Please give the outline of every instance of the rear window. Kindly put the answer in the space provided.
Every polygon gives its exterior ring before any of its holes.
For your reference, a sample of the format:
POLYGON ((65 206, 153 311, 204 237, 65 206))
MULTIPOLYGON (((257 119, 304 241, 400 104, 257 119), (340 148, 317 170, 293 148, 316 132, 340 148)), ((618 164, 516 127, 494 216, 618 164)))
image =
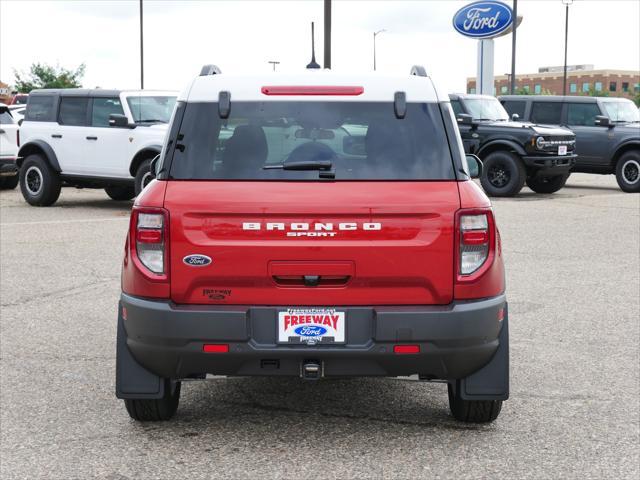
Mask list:
POLYGON ((220 119, 217 103, 191 103, 187 104, 176 143, 169 175, 175 179, 296 180, 319 180, 318 163, 330 164, 335 174, 335 180, 431 180, 454 179, 453 164, 438 103, 408 103, 405 119, 396 119, 393 103, 379 102, 232 102, 229 119, 220 119), (309 164, 309 170, 289 169, 292 165, 298 167, 309 164))
POLYGON ((28 97, 28 105, 25 116, 25 121, 54 121, 55 117, 55 107, 56 97, 47 95, 34 95, 28 97))

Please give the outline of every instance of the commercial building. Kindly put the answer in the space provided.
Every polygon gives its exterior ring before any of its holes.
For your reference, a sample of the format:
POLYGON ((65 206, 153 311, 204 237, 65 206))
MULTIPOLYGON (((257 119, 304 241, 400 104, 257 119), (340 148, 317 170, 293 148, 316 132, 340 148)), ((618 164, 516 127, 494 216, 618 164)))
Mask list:
MULTIPOLYGON (((590 93, 619 97, 624 97, 632 99, 640 92, 640 72, 631 70, 595 70, 592 65, 573 65, 567 67, 567 95, 586 95, 590 93)), ((544 94, 563 95, 563 65, 553 67, 540 67, 538 73, 528 74, 517 74, 516 79, 516 92, 535 94, 544 94)), ((494 89, 494 95, 508 94, 510 86, 510 74, 495 76, 494 89)), ((467 93, 476 93, 476 78, 467 78, 467 93)))

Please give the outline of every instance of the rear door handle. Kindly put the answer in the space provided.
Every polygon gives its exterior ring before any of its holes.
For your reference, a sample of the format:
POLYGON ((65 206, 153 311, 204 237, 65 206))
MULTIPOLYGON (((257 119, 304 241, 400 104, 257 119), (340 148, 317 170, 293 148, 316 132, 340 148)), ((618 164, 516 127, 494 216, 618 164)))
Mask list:
POLYGON ((52 134, 51 137, 54 138, 62 138, 62 135, 60 134, 52 134))
POLYGON ((99 138, 96 136, 87 136, 86 139, 89 140, 96 140, 99 138))

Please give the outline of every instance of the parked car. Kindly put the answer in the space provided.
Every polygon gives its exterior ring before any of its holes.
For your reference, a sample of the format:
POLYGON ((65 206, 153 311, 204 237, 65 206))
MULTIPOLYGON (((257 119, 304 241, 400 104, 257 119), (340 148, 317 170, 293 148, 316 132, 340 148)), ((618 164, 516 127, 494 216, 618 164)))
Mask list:
POLYGON ((414 67, 412 77, 387 77, 308 71, 298 75, 226 76, 214 66, 207 66, 180 96, 162 155, 153 163, 156 176, 134 203, 125 251, 118 319, 116 391, 134 420, 166 420, 177 411, 182 379, 203 379, 206 375, 293 376, 308 380, 340 376, 388 376, 419 375, 421 379, 448 382, 449 406, 455 418, 469 422, 494 421, 508 395, 508 320, 501 241, 490 201, 470 177, 482 167, 476 156, 466 158, 448 99, 437 91, 422 67, 414 67))
POLYGON ((14 189, 18 183, 18 172, 16 164, 16 160, 18 151, 19 127, 7 105, 0 103, 0 189, 14 189))
POLYGON ((597 174, 615 174, 619 187, 626 192, 640 192, 640 113, 634 103, 627 99, 610 97, 562 96, 500 96, 500 100, 509 113, 519 115, 521 120, 541 123, 568 126, 576 135, 578 159, 572 171, 577 172, 597 174))
POLYGON ((575 135, 570 130, 556 127, 545 127, 528 123, 518 123, 509 120, 509 116, 498 100, 492 96, 468 94, 450 94, 450 98, 466 152, 478 155, 484 163, 481 184, 489 196, 513 196, 518 194, 525 184, 533 191, 539 193, 553 193, 561 189, 565 184, 575 160, 575 135))
POLYGON ((13 96, 11 100, 10 105, 23 105, 27 104, 27 102, 29 94, 24 94, 18 93, 13 96))
POLYGON ((33 206, 51 206, 59 197, 61 186, 68 185, 83 188, 103 188, 113 200, 129 200, 138 194, 150 179, 150 162, 160 152, 175 103, 176 93, 149 90, 139 91, 64 89, 32 90, 28 100, 26 116, 21 127, 22 144, 19 151, 20 185, 25 200, 33 206))

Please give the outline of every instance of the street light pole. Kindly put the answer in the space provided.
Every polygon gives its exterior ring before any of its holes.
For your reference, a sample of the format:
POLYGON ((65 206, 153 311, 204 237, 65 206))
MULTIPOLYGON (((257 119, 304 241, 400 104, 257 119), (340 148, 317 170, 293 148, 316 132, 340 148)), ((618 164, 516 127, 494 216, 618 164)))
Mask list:
POLYGON ((143 0, 139 0, 140 24, 140 86, 141 90, 144 89, 144 63, 143 40, 143 0))
POLYGON ((274 73, 276 70, 276 65, 280 64, 280 62, 278 61, 268 61, 269 64, 272 64, 273 68, 274 73))
POLYGON ((383 29, 380 30, 373 33, 373 68, 375 72, 376 70, 376 37, 377 35, 386 31, 387 30, 383 29))
POLYGON ((563 95, 567 95, 567 62, 568 40, 568 28, 569 22, 568 18, 569 14, 569 7, 573 2, 573 0, 562 0, 562 2, 565 6, 565 37, 564 60, 563 91, 563 95))
POLYGON ((516 75, 515 71, 516 67, 516 34, 518 21, 517 10, 517 0, 513 0, 513 13, 512 36, 512 55, 511 70, 510 87, 510 91, 511 95, 515 95, 515 89, 516 75))

